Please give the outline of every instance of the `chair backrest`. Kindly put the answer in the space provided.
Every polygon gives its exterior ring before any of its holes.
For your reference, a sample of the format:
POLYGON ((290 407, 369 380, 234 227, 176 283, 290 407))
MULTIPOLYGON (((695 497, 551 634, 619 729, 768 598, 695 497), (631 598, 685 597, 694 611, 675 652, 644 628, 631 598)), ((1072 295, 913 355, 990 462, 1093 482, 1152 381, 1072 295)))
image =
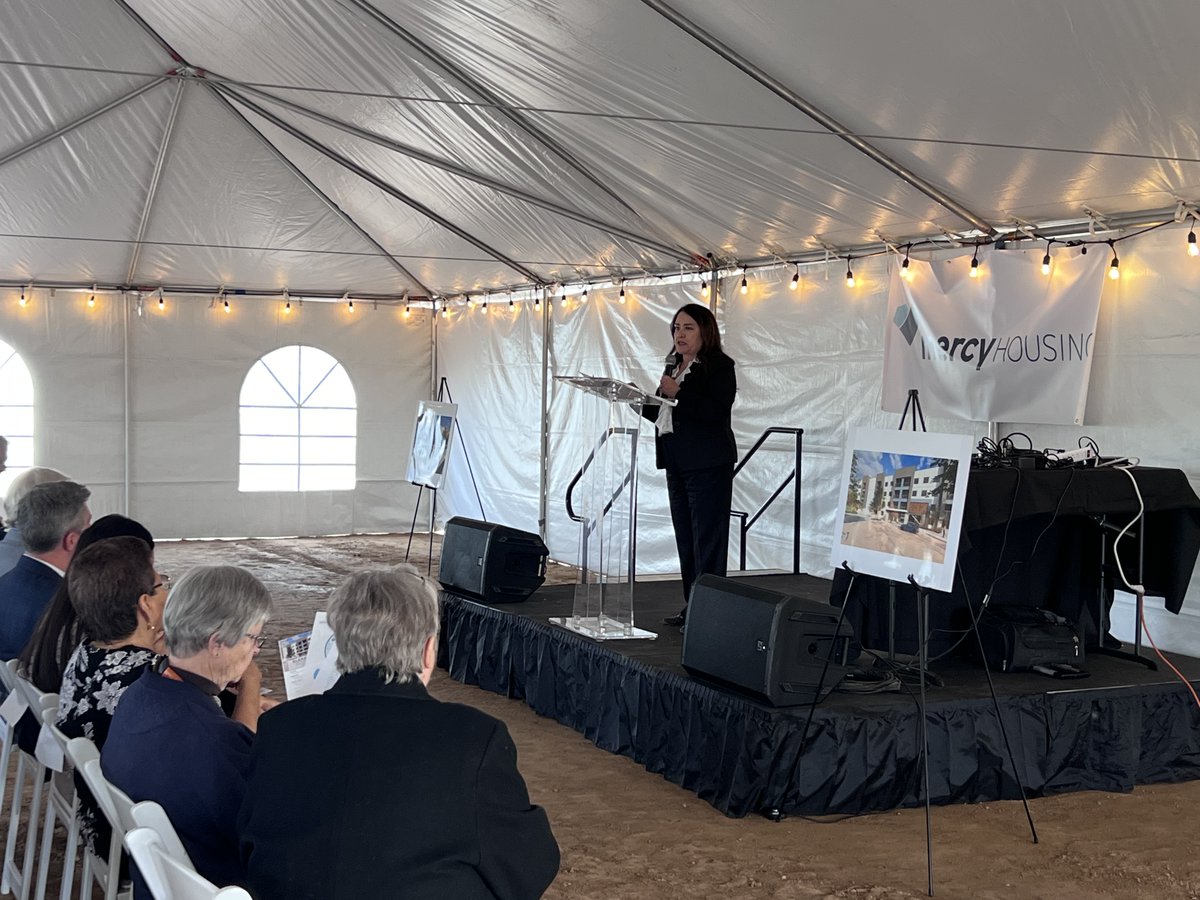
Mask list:
MULTIPOLYGON (((77 764, 77 768, 115 834, 124 834, 130 829, 126 822, 132 822, 131 818, 123 817, 116 796, 117 791, 102 774, 99 753, 83 751, 86 755, 81 764, 77 764)), ((74 743, 76 739, 68 743, 68 752, 74 743)), ((128 801, 128 806, 132 809, 132 802, 128 801)), ((81 749, 76 744, 76 752, 81 749)), ((95 751, 94 744, 91 751, 95 751)))
POLYGON ((19 659, 13 659, 3 662, 0 666, 0 683, 6 691, 11 691, 16 688, 17 670, 19 663, 19 659))
POLYGON ((158 834, 164 851, 174 859, 190 868, 194 868, 192 861, 167 814, 161 805, 153 801, 142 801, 132 805, 131 816, 134 827, 149 827, 158 834))
POLYGON ((161 837, 152 828, 140 827, 129 831, 125 837, 125 844, 155 900, 250 900, 250 896, 243 888, 235 887, 220 889, 195 872, 192 867, 171 857, 164 847, 161 837))

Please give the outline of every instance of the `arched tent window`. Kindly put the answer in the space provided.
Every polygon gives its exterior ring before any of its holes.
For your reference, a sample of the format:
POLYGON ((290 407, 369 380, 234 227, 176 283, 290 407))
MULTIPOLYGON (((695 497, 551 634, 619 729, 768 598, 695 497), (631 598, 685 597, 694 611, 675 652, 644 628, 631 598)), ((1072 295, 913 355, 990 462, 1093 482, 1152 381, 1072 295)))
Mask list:
POLYGON ((239 491, 283 491, 348 490, 356 486, 356 394, 344 367, 330 354, 311 346, 291 345, 270 352, 253 364, 243 383, 240 396, 240 452, 239 491))
POLYGON ((34 413, 34 396, 32 375, 21 357, 8 343, 0 341, 0 434, 8 439, 7 471, 0 476, 0 495, 13 475, 20 471, 33 465, 34 413))

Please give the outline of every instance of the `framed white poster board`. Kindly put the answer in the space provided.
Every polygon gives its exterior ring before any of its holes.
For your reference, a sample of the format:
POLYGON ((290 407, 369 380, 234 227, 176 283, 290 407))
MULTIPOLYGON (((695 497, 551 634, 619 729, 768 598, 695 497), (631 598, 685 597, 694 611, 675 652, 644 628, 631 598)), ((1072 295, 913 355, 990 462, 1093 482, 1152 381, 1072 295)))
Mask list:
POLYGON ((436 489, 442 485, 449 456, 457 409, 456 404, 433 401, 420 401, 418 406, 412 445, 406 478, 410 483, 436 489))
POLYGON ((948 592, 952 589, 973 443, 972 436, 856 428, 851 430, 846 447, 831 561, 835 569, 845 562, 856 572, 903 582, 912 576, 921 587, 948 592))

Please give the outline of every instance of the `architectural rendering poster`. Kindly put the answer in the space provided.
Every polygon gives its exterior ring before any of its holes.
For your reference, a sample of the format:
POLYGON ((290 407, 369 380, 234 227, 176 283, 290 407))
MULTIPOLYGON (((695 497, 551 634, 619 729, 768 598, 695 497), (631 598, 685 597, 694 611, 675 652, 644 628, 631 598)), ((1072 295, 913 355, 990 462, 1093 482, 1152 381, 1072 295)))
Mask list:
POLYGON ((971 436, 858 428, 851 430, 845 452, 843 474, 831 559, 835 568, 846 562, 856 572, 904 582, 912 575, 921 587, 948 592, 952 589, 973 440, 971 436))
POLYGON ((449 456, 457 408, 456 404, 420 400, 418 407, 411 453, 406 478, 410 483, 436 489, 442 485, 449 456))

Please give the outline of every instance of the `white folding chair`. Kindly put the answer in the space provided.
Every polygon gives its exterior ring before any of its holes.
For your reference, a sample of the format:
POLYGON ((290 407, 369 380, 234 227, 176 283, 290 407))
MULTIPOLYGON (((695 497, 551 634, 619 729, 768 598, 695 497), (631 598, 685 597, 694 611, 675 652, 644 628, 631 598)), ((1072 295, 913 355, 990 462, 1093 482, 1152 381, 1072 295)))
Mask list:
POLYGON ((47 766, 52 769, 47 787, 40 847, 41 849, 37 880, 34 896, 37 900, 44 900, 54 839, 54 827, 57 821, 61 821, 66 831, 66 845, 64 851, 60 900, 70 900, 78 851, 80 832, 78 817, 79 802, 72 767, 66 763, 68 740, 56 726, 57 708, 43 708, 42 713, 42 737, 40 742, 52 742, 56 750, 55 756, 63 762, 56 767, 47 766))
POLYGON ((80 899, 90 898, 93 881, 100 887, 106 900, 115 900, 119 895, 120 866, 123 836, 132 822, 132 801, 104 777, 101 769, 99 753, 89 740, 87 746, 77 743, 77 739, 69 742, 68 748, 85 782, 110 825, 112 834, 109 845, 107 861, 88 849, 85 854, 81 879, 80 899))
POLYGON ((219 888, 199 875, 189 864, 171 856, 158 833, 149 827, 137 827, 126 834, 125 843, 155 900, 251 900, 250 895, 240 887, 219 888))
MULTIPOLYGON (((5 802, 12 799, 7 790, 10 772, 14 759, 19 760, 19 754, 14 756, 13 752, 16 722, 24 710, 24 703, 12 704, 16 711, 9 714, 14 721, 10 722, 0 716, 0 740, 3 744, 0 748, 0 821, 4 821, 5 811, 5 802)), ((17 659, 0 664, 0 683, 6 696, 18 691, 16 680, 17 659)), ((3 870, 4 866, 0 863, 0 893, 9 893, 9 886, 3 870)), ((18 806, 22 799, 19 792, 13 791, 18 806)))
MULTIPOLYGON (((33 878, 33 870, 46 776, 46 765, 34 755, 20 751, 13 789, 13 795, 5 850, 3 880, 4 886, 20 900, 29 900, 33 878), (31 796, 28 815, 24 824, 25 845, 22 863, 18 868, 16 857, 16 848, 21 829, 21 815, 27 772, 29 777, 31 796)), ((16 688, 24 696, 26 704, 40 722, 42 709, 58 709, 58 694, 43 693, 25 679, 16 676, 16 688)))

